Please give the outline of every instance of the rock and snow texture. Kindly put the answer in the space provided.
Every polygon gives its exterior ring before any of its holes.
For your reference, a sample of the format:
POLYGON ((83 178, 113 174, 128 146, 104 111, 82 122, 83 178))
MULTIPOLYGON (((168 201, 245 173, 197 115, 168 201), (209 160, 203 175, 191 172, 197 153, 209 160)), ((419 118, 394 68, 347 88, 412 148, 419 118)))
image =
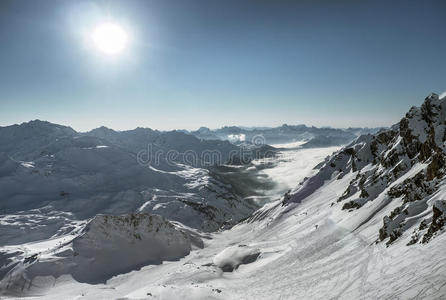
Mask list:
POLYGON ((340 179, 349 174, 354 174, 341 196, 330 205, 339 206, 354 218, 362 219, 362 223, 358 223, 357 226, 367 226, 370 219, 377 214, 384 214, 382 224, 377 233, 377 241, 384 241, 388 246, 410 229, 413 233, 406 243, 428 242, 434 233, 442 228, 442 223, 433 216, 441 211, 434 205, 435 201, 442 200, 442 188, 444 182, 446 155, 446 98, 440 99, 438 95, 432 93, 419 108, 413 106, 400 122, 388 130, 383 130, 376 134, 362 136, 339 152, 327 159, 317 175, 299 185, 294 192, 287 196, 283 203, 299 202, 315 192, 329 180, 340 179), (362 214, 369 217, 361 218, 362 214))
MULTIPOLYGON (((147 265, 160 264, 164 261, 177 260, 189 254, 193 246, 202 246, 201 240, 191 235, 160 216, 143 214, 132 214, 119 216, 98 215, 89 222, 78 235, 71 240, 62 240, 49 247, 38 252, 30 252, 8 272, 0 284, 2 289, 8 288, 9 293, 17 292, 28 286, 34 286, 37 290, 39 286, 38 280, 33 282, 34 278, 38 277, 51 276, 57 278, 63 275, 71 275, 76 281, 89 284, 104 282, 113 276, 135 270, 147 265)), ((35 250, 40 248, 34 245, 35 250)))

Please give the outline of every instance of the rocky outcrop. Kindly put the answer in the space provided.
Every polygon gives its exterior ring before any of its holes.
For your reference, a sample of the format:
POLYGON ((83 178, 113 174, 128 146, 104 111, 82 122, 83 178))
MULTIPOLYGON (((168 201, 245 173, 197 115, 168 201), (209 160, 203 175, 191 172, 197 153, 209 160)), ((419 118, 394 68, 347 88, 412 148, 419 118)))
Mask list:
POLYGON ((432 221, 426 233, 423 238, 422 243, 426 243, 433 237, 435 233, 443 229, 444 226, 446 221, 446 201, 444 200, 437 200, 432 208, 433 212, 433 214, 432 221))
MULTIPOLYGON (((376 134, 361 136, 352 143, 326 160, 320 169, 319 173, 305 183, 292 196, 288 195, 284 200, 288 203, 301 198, 308 194, 308 186, 312 182, 318 182, 320 187, 325 180, 335 177, 339 179, 350 173, 356 174, 337 201, 348 214, 360 209, 369 202, 375 200, 378 196, 387 199, 387 203, 400 203, 397 207, 388 212, 383 219, 383 223, 377 234, 379 240, 389 245, 402 236, 405 231, 416 226, 422 229, 416 230, 409 245, 419 241, 428 242, 443 226, 444 220, 437 203, 433 206, 428 201, 439 189, 446 171, 446 100, 433 93, 427 97, 421 107, 412 107, 399 123, 386 130, 382 130, 376 134), (426 213, 432 207, 432 218, 422 219, 426 213)), ((381 209, 387 209, 385 204, 381 209)), ((314 189, 319 187, 313 184, 314 189)))

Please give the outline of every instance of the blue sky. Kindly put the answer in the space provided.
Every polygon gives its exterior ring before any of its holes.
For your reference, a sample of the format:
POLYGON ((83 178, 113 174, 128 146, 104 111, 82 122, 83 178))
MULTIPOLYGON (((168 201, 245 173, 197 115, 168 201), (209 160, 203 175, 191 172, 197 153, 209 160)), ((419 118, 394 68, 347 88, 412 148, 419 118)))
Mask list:
POLYGON ((419 105, 428 93, 446 91, 444 19, 446 7, 445 1, 191 1, 98 1, 2 0, 0 7, 0 126, 38 119, 69 125, 78 130, 88 130, 102 125, 121 130, 140 126, 165 130, 179 128, 194 129, 204 125, 213 128, 226 125, 275 126, 285 123, 340 127, 357 126, 386 126, 397 122, 412 105, 419 105), (111 57, 103 54, 86 42, 96 25, 110 20, 126 29, 130 42, 123 53, 111 57))

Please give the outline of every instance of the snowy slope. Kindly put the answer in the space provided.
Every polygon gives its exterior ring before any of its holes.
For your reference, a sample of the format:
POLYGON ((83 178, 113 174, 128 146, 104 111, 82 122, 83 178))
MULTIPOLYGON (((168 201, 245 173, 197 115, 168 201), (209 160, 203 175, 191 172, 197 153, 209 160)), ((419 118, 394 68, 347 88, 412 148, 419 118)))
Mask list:
POLYGON ((435 217, 435 211, 439 214, 441 203, 441 189, 445 172, 446 142, 446 98, 440 99, 438 95, 432 93, 425 101, 421 107, 413 107, 399 123, 388 130, 384 130, 377 134, 362 136, 338 153, 327 160, 318 174, 305 182, 284 199, 284 203, 298 203, 313 193, 328 180, 354 174, 341 196, 330 204, 343 209, 357 227, 368 226, 371 219, 378 215, 382 217, 381 227, 377 231, 377 241, 382 241, 389 245, 401 237, 409 244, 428 242, 439 228, 438 223, 442 216, 435 217))

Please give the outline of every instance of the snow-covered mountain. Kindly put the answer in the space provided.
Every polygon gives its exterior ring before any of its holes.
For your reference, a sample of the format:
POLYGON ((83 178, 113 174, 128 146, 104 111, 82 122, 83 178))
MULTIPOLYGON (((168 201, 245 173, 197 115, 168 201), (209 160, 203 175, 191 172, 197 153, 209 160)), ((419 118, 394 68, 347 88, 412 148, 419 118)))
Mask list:
POLYGON ((409 245, 419 242, 426 243, 444 226, 445 203, 443 192, 446 156, 446 100, 441 98, 436 94, 432 94, 425 99, 421 107, 413 107, 399 123, 374 135, 363 135, 335 155, 327 159, 317 175, 304 182, 293 192, 285 197, 284 204, 300 202, 319 188, 328 180, 335 178, 339 179, 354 174, 341 196, 330 205, 338 206, 353 218, 358 220, 358 227, 365 226, 377 215, 383 215, 383 220, 379 229, 376 233, 377 242, 385 242, 388 246, 401 237, 409 245))
POLYGON ((208 231, 216 230, 222 226, 235 224, 258 208, 256 204, 242 199, 230 186, 217 180, 207 168, 203 167, 201 159, 206 152, 220 154, 208 166, 230 162, 231 153, 240 154, 240 148, 226 141, 202 141, 193 136, 178 132, 160 132, 141 128, 120 133, 103 127, 88 133, 78 133, 67 127, 40 121, 31 122, 0 128, 0 217, 6 224, 0 227, 2 244, 17 242, 17 238, 11 238, 26 230, 27 235, 21 234, 22 242, 51 237, 55 234, 64 233, 69 224, 92 217, 99 213, 110 214, 120 214, 138 212, 152 212, 197 228, 208 231), (190 161, 181 157, 187 150, 194 155, 190 161), (143 153, 143 161, 138 160, 139 153, 143 153), (47 221, 51 214, 52 222, 47 221), (176 155, 169 157, 169 152, 176 155))
POLYGON ((174 161, 198 167, 206 166, 206 162, 201 161, 203 157, 207 157, 202 153, 218 151, 221 156, 217 161, 207 162, 207 165, 230 163, 234 160, 238 161, 237 157, 231 156, 231 153, 237 154, 241 153, 239 147, 227 141, 217 140, 201 140, 195 137, 180 131, 172 131, 162 132, 146 128, 137 128, 133 130, 123 131, 115 131, 105 127, 101 127, 88 132, 81 134, 85 136, 98 138, 118 147, 123 148, 135 154, 141 151, 148 150, 152 156, 157 156, 159 161, 157 165, 164 170, 169 169, 169 165, 165 161, 170 152, 175 151, 179 154, 177 156, 172 155, 168 158, 174 161), (184 158, 184 153, 193 153, 195 156, 188 159, 187 154, 184 158))

